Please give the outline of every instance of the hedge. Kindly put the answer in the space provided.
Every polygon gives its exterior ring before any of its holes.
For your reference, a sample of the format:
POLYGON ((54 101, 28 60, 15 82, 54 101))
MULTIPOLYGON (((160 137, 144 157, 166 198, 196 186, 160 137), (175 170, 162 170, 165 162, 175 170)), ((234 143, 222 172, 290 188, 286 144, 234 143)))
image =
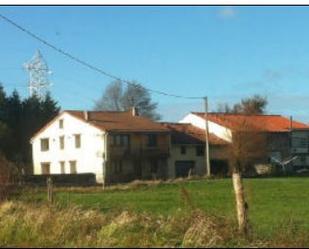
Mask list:
POLYGON ((61 174, 39 175, 26 175, 22 176, 22 183, 26 185, 42 186, 46 186, 47 179, 50 177, 52 180, 54 185, 57 186, 91 186, 96 185, 96 179, 95 174, 91 173, 83 173, 81 174, 61 174))

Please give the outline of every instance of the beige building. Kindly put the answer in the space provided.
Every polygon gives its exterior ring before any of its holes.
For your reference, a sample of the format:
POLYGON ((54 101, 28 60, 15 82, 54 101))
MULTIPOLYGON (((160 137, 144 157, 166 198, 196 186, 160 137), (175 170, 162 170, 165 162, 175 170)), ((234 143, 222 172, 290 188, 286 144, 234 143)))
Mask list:
MULTIPOLYGON (((190 124, 176 123, 162 123, 165 127, 169 129, 171 133, 171 140, 170 155, 168 159, 168 174, 170 178, 187 177, 189 173, 199 175, 203 175, 206 173, 205 144, 205 131, 190 124)), ((228 143, 213 134, 209 135, 210 154, 211 170, 212 174, 220 174, 225 175, 228 171, 226 147, 227 147, 228 143)))

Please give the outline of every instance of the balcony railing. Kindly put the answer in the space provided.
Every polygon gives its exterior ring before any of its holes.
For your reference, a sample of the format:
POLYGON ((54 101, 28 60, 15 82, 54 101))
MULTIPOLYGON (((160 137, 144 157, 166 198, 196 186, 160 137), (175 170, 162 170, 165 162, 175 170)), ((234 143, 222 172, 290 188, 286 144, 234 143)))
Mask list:
POLYGON ((165 157, 169 156, 169 149, 166 145, 166 147, 148 147, 138 148, 118 147, 110 147, 109 150, 109 154, 111 158, 115 158, 120 157, 124 158, 137 157, 141 158, 158 157, 165 157))

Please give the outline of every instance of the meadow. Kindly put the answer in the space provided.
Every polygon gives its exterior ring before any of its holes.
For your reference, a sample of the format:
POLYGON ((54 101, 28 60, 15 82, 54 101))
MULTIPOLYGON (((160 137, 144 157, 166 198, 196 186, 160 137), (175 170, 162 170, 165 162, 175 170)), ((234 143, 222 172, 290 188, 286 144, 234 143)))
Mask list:
MULTIPOLYGON (((74 209, 82 217, 84 213, 92 212, 101 217, 95 220, 104 220, 103 224, 97 224, 95 239, 88 245, 95 246, 177 246, 261 246, 309 246, 309 178, 303 177, 284 178, 244 179, 246 196, 249 206, 249 217, 251 228, 251 238, 247 241, 243 241, 237 233, 236 219, 232 183, 230 179, 205 179, 186 181, 178 181, 167 183, 158 182, 146 183, 139 182, 126 185, 108 188, 103 191, 100 187, 84 188, 55 188, 55 200, 53 205, 48 205, 46 199, 46 190, 41 188, 33 188, 25 189, 12 197, 5 205, 15 206, 11 214, 5 209, 6 218, 17 214, 19 209, 23 209, 24 213, 35 212, 39 215, 42 210, 53 210, 54 220, 61 219, 57 216, 74 209), (126 232, 126 224, 123 228, 117 227, 114 233, 107 233, 110 240, 98 240, 102 227, 115 226, 115 221, 124 215, 128 217, 135 217, 137 222, 130 232, 126 232), (222 237, 220 241, 213 241, 194 237, 194 234, 201 234, 202 238, 206 234, 214 234, 210 231, 217 233, 212 238, 222 237), (139 240, 144 236, 143 243, 139 240), (162 227, 156 223, 161 222, 162 227), (214 225, 209 226, 208 222, 214 225), (146 230, 150 234, 145 234, 146 230)), ((6 226, 6 230, 0 229, 0 246, 18 246, 16 235, 19 229, 17 224, 8 226, 2 218, 0 223, 1 227, 6 226), (6 242, 4 234, 9 234, 6 238, 6 242)), ((63 240, 63 246, 88 246, 80 233, 80 243, 68 240, 63 240)), ((26 239, 31 246, 42 246, 46 243, 51 246, 60 246, 51 242, 47 243, 44 239, 39 243, 36 238, 26 239)), ((76 228, 68 217, 67 221, 72 230, 78 229, 78 223, 76 228)), ((33 232, 34 228, 25 221, 28 225, 27 229, 33 232)), ((50 232, 46 232, 46 236, 52 237, 50 232)), ((52 226, 55 221, 50 220, 52 226)), ((40 237, 40 228, 37 237, 40 237)), ((128 222, 133 226, 134 222, 128 222)))

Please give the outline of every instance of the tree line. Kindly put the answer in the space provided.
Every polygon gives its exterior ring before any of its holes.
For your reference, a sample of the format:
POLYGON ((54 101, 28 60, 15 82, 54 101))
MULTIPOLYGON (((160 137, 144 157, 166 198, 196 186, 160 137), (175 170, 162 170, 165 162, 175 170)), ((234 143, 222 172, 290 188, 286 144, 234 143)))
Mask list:
POLYGON ((32 173, 32 153, 30 141, 31 137, 43 126, 58 114, 60 110, 58 103, 53 99, 49 93, 42 99, 38 98, 36 95, 22 99, 18 92, 15 89, 9 96, 5 91, 2 85, 0 85, 0 153, 8 160, 14 163, 21 172, 23 168, 26 173, 32 173))

